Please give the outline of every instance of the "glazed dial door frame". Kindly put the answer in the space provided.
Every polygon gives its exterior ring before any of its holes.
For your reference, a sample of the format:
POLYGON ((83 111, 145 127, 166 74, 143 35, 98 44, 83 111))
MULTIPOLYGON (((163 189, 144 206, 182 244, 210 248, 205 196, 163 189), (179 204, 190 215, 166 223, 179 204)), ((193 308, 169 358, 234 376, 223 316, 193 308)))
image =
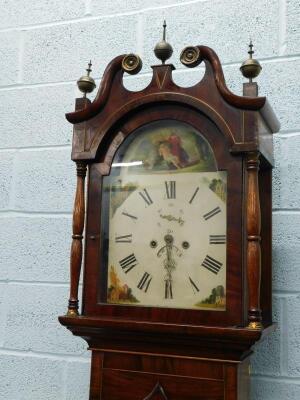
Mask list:
POLYGON ((214 123, 199 112, 174 104, 163 104, 155 106, 144 109, 122 123, 114 126, 111 130, 111 143, 107 144, 106 157, 102 157, 99 162, 91 164, 89 168, 89 176, 87 210, 86 238, 84 280, 83 307, 84 315, 99 316, 103 318, 112 318, 138 320, 143 320, 151 322, 158 322, 200 325, 242 325, 245 317, 243 303, 244 290, 242 268, 243 258, 242 254, 243 238, 242 226, 243 206, 243 170, 242 166, 243 160, 240 155, 230 155, 225 137, 214 123), (205 138, 213 150, 217 163, 218 170, 227 172, 227 254, 226 289, 227 295, 225 311, 220 311, 142 306, 111 304, 102 302, 103 285, 107 283, 107 271, 104 262, 101 233, 102 176, 108 175, 106 161, 111 162, 118 146, 116 142, 120 137, 125 138, 140 127, 157 120, 177 120, 190 125, 205 138))

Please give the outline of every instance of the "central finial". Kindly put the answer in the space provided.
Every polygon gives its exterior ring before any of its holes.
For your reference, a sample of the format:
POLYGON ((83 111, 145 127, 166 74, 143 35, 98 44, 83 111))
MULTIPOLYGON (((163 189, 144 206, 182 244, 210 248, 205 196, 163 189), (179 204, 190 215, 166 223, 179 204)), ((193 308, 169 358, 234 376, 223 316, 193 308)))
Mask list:
POLYGON ((244 77, 248 78, 250 83, 252 83, 252 79, 258 76, 261 71, 262 68, 259 62, 252 57, 254 53, 252 40, 250 40, 249 47, 249 52, 248 50, 249 57, 246 61, 245 60, 240 68, 240 69, 244 77))
POLYGON ((165 61, 170 58, 173 52, 173 49, 171 45, 167 42, 166 41, 166 29, 167 25, 165 20, 164 19, 163 28, 163 37, 162 41, 158 42, 155 47, 154 50, 155 55, 158 59, 162 61, 162 64, 165 64, 165 61))

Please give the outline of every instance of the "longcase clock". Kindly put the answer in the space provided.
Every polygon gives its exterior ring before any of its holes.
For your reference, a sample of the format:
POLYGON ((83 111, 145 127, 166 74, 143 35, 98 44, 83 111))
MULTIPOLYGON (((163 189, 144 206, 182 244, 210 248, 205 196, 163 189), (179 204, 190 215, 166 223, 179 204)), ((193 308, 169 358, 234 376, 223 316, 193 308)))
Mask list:
MULTIPOLYGON (((183 66, 194 68, 203 62, 206 68, 203 80, 189 88, 178 87, 172 80, 173 64, 165 64, 173 50, 164 38, 154 49, 162 64, 153 66, 152 82, 142 91, 130 91, 123 86, 123 73, 136 74, 141 70, 141 59, 133 54, 117 56, 107 67, 95 100, 91 102, 85 97, 76 100, 76 110, 66 116, 74 126, 72 157, 77 166, 77 184, 73 221, 73 239, 71 251, 71 289, 67 315, 58 318, 72 333, 85 339, 92 353, 91 369, 90 400, 188 400, 249 400, 249 358, 254 344, 272 331, 271 282, 271 174, 273 163, 272 133, 279 131, 279 124, 265 97, 258 97, 257 84, 251 81, 260 71, 260 64, 252 58, 252 44, 249 51, 250 57, 241 67, 242 73, 251 80, 244 84, 244 96, 238 96, 230 92, 225 83, 220 61, 213 50, 205 46, 186 47, 180 55, 183 66), (81 312, 78 307, 78 289, 83 255, 83 288, 81 312)), ((79 79, 79 86, 85 92, 92 91, 94 84, 88 66, 88 75, 79 79)))

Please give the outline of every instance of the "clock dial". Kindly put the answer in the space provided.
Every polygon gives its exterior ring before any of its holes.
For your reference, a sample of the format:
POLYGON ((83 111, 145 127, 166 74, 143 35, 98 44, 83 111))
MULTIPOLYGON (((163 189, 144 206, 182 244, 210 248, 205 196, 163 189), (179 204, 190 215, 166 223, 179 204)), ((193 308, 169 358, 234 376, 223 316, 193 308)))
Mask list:
POLYGON ((226 243, 227 239, 226 200, 227 174, 223 171, 218 171, 213 152, 205 138, 190 125, 175 120, 165 120, 153 122, 138 129, 129 136, 120 147, 113 162, 110 176, 104 178, 102 235, 105 258, 103 263, 106 269, 102 286, 101 300, 113 304, 129 304, 135 306, 145 306, 211 310, 226 310, 226 243))
POLYGON ((203 173, 130 175, 110 187, 110 192, 115 199, 116 193, 123 199, 115 209, 111 208, 109 223, 108 271, 107 290, 107 301, 111 303, 147 306, 225 310, 226 274, 226 209, 225 196, 219 192, 226 187, 226 172, 203 172, 203 173), (214 188, 214 182, 219 182, 219 191, 214 188))

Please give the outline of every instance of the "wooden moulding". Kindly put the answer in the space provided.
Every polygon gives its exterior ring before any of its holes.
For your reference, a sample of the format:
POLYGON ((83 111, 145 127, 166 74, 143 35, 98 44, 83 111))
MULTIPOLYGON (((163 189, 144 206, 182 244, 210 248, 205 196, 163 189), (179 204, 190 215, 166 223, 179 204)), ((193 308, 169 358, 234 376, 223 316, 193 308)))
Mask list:
MULTIPOLYGON (((247 97, 235 95, 227 88, 221 64, 217 54, 210 48, 206 46, 198 46, 200 61, 208 62, 211 66, 215 82, 219 92, 226 102, 234 107, 241 109, 246 109, 259 110, 263 108, 266 103, 266 97, 247 97)), ((74 112, 68 113, 66 115, 67 120, 73 124, 85 121, 93 117, 102 111, 109 97, 111 87, 115 76, 122 68, 122 61, 126 56, 125 54, 116 57, 109 63, 104 73, 102 81, 97 95, 92 103, 87 105, 84 109, 79 109, 74 112)), ((146 93, 148 88, 145 88, 142 92, 146 93)))
POLYGON ((248 327, 254 329, 262 329, 262 322, 260 300, 261 267, 261 215, 259 193, 258 175, 259 167, 259 152, 250 152, 247 156, 246 164, 248 181, 247 179, 247 267, 248 289, 249 296, 248 305, 248 327))
POLYGON ((82 242, 84 225, 85 207, 85 187, 84 189, 87 165, 83 162, 76 162, 77 172, 77 183, 73 214, 73 230, 71 250, 70 261, 70 295, 67 316, 78 316, 78 289, 81 269, 83 248, 82 242))
MULTIPOLYGON (((182 88, 170 81, 171 85, 163 85, 156 90, 153 90, 155 85, 151 84, 144 89, 138 92, 132 92, 125 89, 122 83, 122 76, 124 71, 121 64, 127 55, 125 54, 116 57, 109 63, 105 71, 97 94, 94 100, 90 103, 82 104, 82 107, 76 107, 75 111, 66 114, 67 120, 73 124, 81 123, 90 120, 103 112, 107 113, 107 106, 110 102, 113 96, 111 91, 113 87, 119 92, 119 97, 113 99, 115 109, 121 105, 127 103, 131 103, 133 108, 132 100, 139 99, 138 105, 140 105, 142 98, 154 93, 163 92, 170 94, 174 89, 179 93, 194 96, 200 99, 204 91, 202 89, 206 84, 208 79, 204 78, 193 87, 187 88, 182 88)), ((227 105, 239 110, 247 110, 260 111, 273 132, 279 131, 279 122, 265 97, 249 96, 238 96, 231 92, 226 85, 220 61, 216 53, 210 48, 206 46, 195 46, 199 55, 199 61, 189 67, 194 67, 203 61, 206 66, 206 77, 210 80, 212 79, 219 94, 227 105)), ((137 74, 141 68, 137 67, 131 74, 137 74)), ((154 73, 158 71, 158 66, 153 67, 154 73)), ((165 67, 169 66, 174 69, 173 65, 166 64, 165 67)))
POLYGON ((209 358, 227 360, 234 362, 239 362, 251 354, 251 347, 258 341, 264 338, 275 329, 275 325, 271 325, 263 330, 233 327, 217 327, 158 323, 154 324, 150 322, 127 320, 115 318, 88 317, 80 316, 76 318, 66 317, 59 317, 60 323, 68 328, 75 336, 79 336, 85 339, 91 349, 98 349, 102 351, 112 351, 118 353, 129 352, 133 354, 139 353, 157 355, 208 359, 209 358))

